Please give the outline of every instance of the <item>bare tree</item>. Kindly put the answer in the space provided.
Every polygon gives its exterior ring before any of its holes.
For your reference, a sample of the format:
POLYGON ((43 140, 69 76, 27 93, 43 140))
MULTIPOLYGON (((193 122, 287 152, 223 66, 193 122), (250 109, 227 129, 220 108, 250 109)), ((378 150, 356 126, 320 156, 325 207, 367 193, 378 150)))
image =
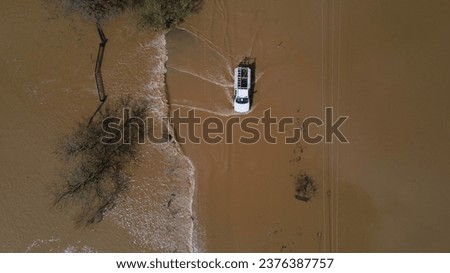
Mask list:
POLYGON ((148 107, 142 102, 127 97, 119 100, 113 101, 111 105, 106 107, 98 113, 89 126, 84 123, 79 123, 75 129, 67 136, 62 139, 58 148, 57 152, 66 163, 66 167, 61 171, 62 181, 55 186, 55 194, 54 205, 59 208, 65 208, 70 207, 75 210, 75 223, 82 225, 87 225, 101 221, 105 212, 113 207, 118 199, 128 187, 130 179, 126 171, 127 166, 136 160, 138 152, 138 141, 144 132, 131 123, 133 118, 145 119, 148 107), (102 127, 110 125, 106 121, 111 117, 120 118, 120 124, 116 124, 121 133, 110 136, 105 140, 105 133, 102 127), (123 119, 123 109, 129 109, 130 116, 123 119), (122 137, 127 137, 129 141, 123 141, 122 137))
POLYGON ((139 15, 139 21, 141 25, 150 27, 159 30, 164 29, 168 29, 182 22, 188 16, 193 13, 198 12, 201 8, 203 0, 58 0, 62 2, 66 10, 76 12, 82 15, 83 17, 98 20, 107 19, 120 14, 128 9, 136 11, 139 15))
POLYGON ((198 12, 201 8, 203 0, 135 0, 135 6, 140 15, 140 23, 145 26, 149 26, 155 29, 169 29, 184 21, 186 17, 193 13, 198 12))
POLYGON ((118 15, 133 4, 134 1, 126 0, 60 0, 68 11, 75 11, 79 13, 86 18, 90 18, 98 20, 101 19, 106 19, 118 15))

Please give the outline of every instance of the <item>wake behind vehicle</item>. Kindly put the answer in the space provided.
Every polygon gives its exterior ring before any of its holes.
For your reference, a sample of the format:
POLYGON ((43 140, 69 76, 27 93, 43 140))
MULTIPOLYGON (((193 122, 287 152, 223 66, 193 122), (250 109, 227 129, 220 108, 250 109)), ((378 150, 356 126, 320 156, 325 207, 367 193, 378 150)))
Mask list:
POLYGON ((240 66, 235 68, 234 73, 234 98, 233 102, 234 106, 234 110, 239 113, 244 113, 250 111, 250 101, 251 79, 251 68, 247 67, 240 66))

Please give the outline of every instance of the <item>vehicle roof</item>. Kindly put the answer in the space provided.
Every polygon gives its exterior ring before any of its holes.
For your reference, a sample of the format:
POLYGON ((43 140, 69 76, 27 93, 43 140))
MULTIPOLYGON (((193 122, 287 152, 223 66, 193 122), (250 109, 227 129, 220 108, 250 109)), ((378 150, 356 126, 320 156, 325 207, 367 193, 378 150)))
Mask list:
POLYGON ((236 92, 236 96, 241 97, 248 97, 249 95, 249 90, 247 89, 237 89, 236 92))

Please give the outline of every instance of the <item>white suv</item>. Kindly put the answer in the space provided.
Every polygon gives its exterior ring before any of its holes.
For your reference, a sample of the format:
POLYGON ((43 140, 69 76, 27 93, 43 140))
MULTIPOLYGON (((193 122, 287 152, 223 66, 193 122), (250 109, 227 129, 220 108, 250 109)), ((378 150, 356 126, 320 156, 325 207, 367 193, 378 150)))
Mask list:
POLYGON ((237 67, 234 71, 234 109, 236 112, 243 113, 248 112, 250 108, 250 100, 251 78, 251 69, 247 67, 237 67))

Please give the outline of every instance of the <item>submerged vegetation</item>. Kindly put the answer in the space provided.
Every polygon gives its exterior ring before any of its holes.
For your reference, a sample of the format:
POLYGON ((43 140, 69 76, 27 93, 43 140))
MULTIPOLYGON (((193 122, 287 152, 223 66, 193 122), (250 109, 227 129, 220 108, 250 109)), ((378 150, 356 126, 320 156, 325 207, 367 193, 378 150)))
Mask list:
MULTIPOLYGON (((312 177, 304 171, 301 165, 301 162, 304 150, 300 142, 298 142, 293 150, 294 156, 290 161, 296 167, 297 173, 289 175, 294 178, 295 192, 294 197, 298 200, 305 202, 309 202, 316 194, 318 189, 316 184, 312 177)), ((297 117, 296 121, 299 127, 301 124, 301 119, 297 117)), ((297 110, 298 113, 301 110, 297 110)))
POLYGON ((310 201, 312 197, 316 194, 317 190, 317 188, 315 184, 313 179, 308 174, 301 172, 295 176, 295 190, 296 194, 293 196, 298 200, 306 202, 310 201))
POLYGON ((99 112, 87 128, 86 123, 81 123, 67 136, 60 143, 57 152, 66 163, 66 167, 62 172, 62 181, 55 186, 55 194, 54 205, 59 208, 74 210, 74 221, 80 225, 87 225, 99 222, 103 219, 104 213, 113 208, 119 198, 129 186, 130 179, 126 170, 129 165, 137 160, 138 150, 138 139, 142 137, 140 131, 132 124, 134 118, 146 118, 147 106, 141 102, 127 97, 113 102, 99 112), (119 124, 110 124, 122 128, 123 132, 107 139, 102 141, 104 134, 102 127, 103 120, 108 117, 122 117, 124 108, 129 109, 130 117, 126 118, 119 124), (130 141, 124 141, 121 137, 130 141))
POLYGON ((82 16, 98 20, 111 18, 120 14, 126 10, 135 10, 139 15, 139 23, 144 26, 148 26, 157 30, 169 29, 174 26, 180 23, 190 14, 199 10, 203 0, 61 0, 66 8, 71 11, 79 12, 82 16))

